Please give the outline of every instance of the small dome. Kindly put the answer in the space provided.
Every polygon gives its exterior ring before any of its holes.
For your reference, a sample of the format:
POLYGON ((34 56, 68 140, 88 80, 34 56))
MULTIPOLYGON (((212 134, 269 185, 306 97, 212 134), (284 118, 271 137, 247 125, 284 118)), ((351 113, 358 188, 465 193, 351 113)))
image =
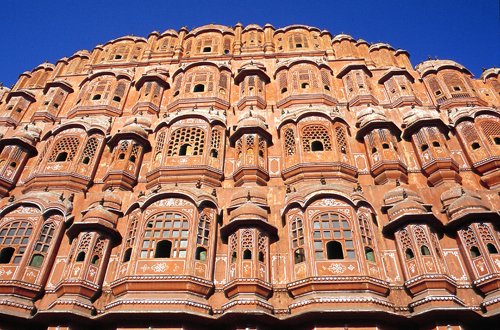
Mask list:
POLYGON ((386 116, 385 115, 382 110, 375 108, 371 106, 369 106, 357 112, 357 119, 356 126, 360 128, 361 128, 372 122, 386 122, 388 121, 386 116))
POLYGON ((463 65, 451 60, 426 60, 416 66, 416 70, 423 76, 427 75, 429 73, 438 71, 442 69, 450 68, 454 68, 466 73, 470 74, 470 71, 466 69, 463 65))
POLYGON ((109 222, 114 223, 114 218, 116 218, 116 216, 101 205, 92 208, 83 216, 82 221, 85 222, 95 221, 90 219, 101 219, 109 222))
POLYGON ((384 196, 384 205, 393 205, 402 201, 407 200, 412 200, 418 203, 422 204, 424 203, 422 199, 417 192, 412 190, 407 187, 398 186, 387 192, 384 196))
POLYGON ((346 34, 340 34, 336 35, 332 40, 332 43, 337 41, 339 42, 343 40, 344 39, 350 40, 351 41, 355 41, 350 35, 346 34))
POLYGON ((234 210, 230 214, 230 221, 239 220, 246 220, 244 219, 252 220, 259 219, 267 222, 267 211, 253 202, 248 201, 234 210))
POLYGON ((414 199, 408 198, 394 204, 387 212, 388 216, 391 221, 404 215, 411 214, 422 214, 429 213, 425 206, 421 203, 414 199))
POLYGON ((441 200, 445 208, 447 214, 451 221, 463 215, 468 213, 487 212, 491 211, 489 207, 485 203, 479 196, 473 192, 463 190, 463 187, 455 187, 441 194, 441 200))
POLYGON ((42 132, 41 129, 36 126, 32 124, 27 124, 27 125, 19 127, 15 132, 12 137, 18 138, 32 145, 33 145, 39 140, 41 132, 42 132))

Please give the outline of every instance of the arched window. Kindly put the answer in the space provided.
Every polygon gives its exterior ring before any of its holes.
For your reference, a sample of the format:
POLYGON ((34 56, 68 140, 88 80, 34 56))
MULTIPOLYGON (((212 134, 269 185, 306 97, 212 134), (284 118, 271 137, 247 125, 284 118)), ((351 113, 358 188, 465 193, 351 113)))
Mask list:
POLYGON ((168 147, 167 156, 174 156, 191 155, 195 156, 199 155, 203 155, 204 146, 205 142, 205 132, 203 129, 196 127, 183 127, 175 130, 172 135, 168 147))
POLYGON ((375 257, 373 249, 369 247, 365 247, 365 257, 367 261, 375 262, 375 257))
POLYGON ((413 249, 407 248, 405 252, 406 258, 407 259, 409 260, 414 258, 414 254, 412 250, 413 249))
POLYGON ((354 260, 355 256, 353 239, 353 235, 349 221, 343 214, 331 212, 327 212, 315 217, 313 224, 314 247, 316 260, 333 259, 331 258, 340 259, 346 258, 354 260))
POLYGON ((299 248, 294 251, 294 263, 296 264, 301 263, 305 261, 305 255, 304 250, 303 248, 299 248))
POLYGON ((18 264, 21 260, 26 251, 26 248, 28 244, 30 235, 32 234, 32 225, 26 221, 12 221, 3 226, 0 230, 0 263, 7 264, 7 263, 18 264))
POLYGON ((490 254, 497 254, 498 252, 498 251, 494 244, 490 243, 487 244, 487 249, 490 254))
POLYGON ((200 92, 204 92, 205 90, 205 85, 201 84, 198 84, 194 86, 193 91, 193 92, 197 93, 200 92))
POLYGON ((244 260, 248 260, 252 259, 252 253, 249 249, 245 249, 243 253, 243 258, 244 260))
POLYGON ((81 251, 80 251, 77 256, 75 261, 78 262, 83 262, 85 260, 85 256, 86 256, 85 252, 81 251))
POLYGON ((481 254, 478 248, 479 247, 473 246, 470 249, 470 251, 472 258, 475 258, 480 256, 481 254))
POLYGON ((146 228, 141 246, 140 257, 143 258, 164 258, 168 257, 175 258, 185 258, 188 244, 189 228, 189 223, 186 217, 180 213, 172 212, 162 212, 152 216, 146 224, 146 228), (166 250, 168 246, 171 246, 167 256, 166 250))
POLYGON ((309 152, 313 151, 312 148, 312 142, 316 141, 321 143, 323 146, 323 150, 327 151, 331 151, 331 142, 330 137, 327 130, 324 126, 320 125, 309 125, 304 128, 302 134, 302 143, 304 151, 309 152))
POLYGON ((421 248, 421 254, 424 256, 430 256, 431 254, 429 249, 426 245, 422 245, 421 248))
POLYGON ((195 258, 196 260, 205 261, 207 257, 207 252, 206 248, 202 247, 197 247, 195 255, 195 258))
POLYGON ((310 146, 311 151, 315 152, 318 151, 323 151, 324 149, 323 143, 320 141, 316 140, 311 142, 311 148, 310 146))

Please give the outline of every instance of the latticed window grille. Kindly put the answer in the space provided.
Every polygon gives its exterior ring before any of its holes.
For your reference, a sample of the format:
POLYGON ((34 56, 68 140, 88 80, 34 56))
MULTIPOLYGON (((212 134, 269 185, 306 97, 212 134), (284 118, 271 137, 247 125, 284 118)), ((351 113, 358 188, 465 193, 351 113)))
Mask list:
POLYGON ((163 130, 158 136, 157 138, 155 151, 154 155, 154 160, 157 161, 160 159, 162 154, 165 142, 166 136, 166 134, 163 130))
POLYGON ((151 217, 149 221, 147 222, 143 240, 141 245, 140 258, 153 258, 155 255, 155 251, 159 242, 167 239, 171 244, 170 257, 177 258, 185 258, 188 244, 189 228, 189 223, 187 218, 183 214, 172 212, 161 212, 151 217))
POLYGON ((341 259, 345 258, 350 259, 354 259, 355 255, 353 239, 353 233, 349 221, 343 214, 332 212, 327 212, 315 217, 313 221, 313 228, 314 248, 316 260, 333 259, 341 259), (341 250, 334 251, 330 251, 329 245, 333 242, 337 242, 341 246, 341 250))
POLYGON ((342 127, 336 127, 335 130, 335 132, 337 143, 338 152, 345 154, 348 154, 348 150, 346 137, 346 133, 344 128, 342 127))
POLYGON ((444 81, 453 97, 455 93, 466 94, 461 96, 469 96, 468 92, 464 83, 457 73, 453 73, 449 72, 448 73, 444 73, 443 76, 444 81))
POLYGON ((252 249, 253 245, 253 233, 252 231, 247 229, 248 230, 244 230, 241 235, 241 247, 243 250, 246 249, 252 249))
POLYGON ((324 89, 329 90, 331 89, 330 82, 330 73, 325 69, 321 69, 321 78, 323 86, 324 89))
POLYGON ((128 247, 133 247, 137 235, 138 219, 137 215, 133 215, 130 220, 127 231, 127 237, 125 242, 125 246, 128 247))
POLYGON ((287 156, 290 156, 295 154, 296 153, 295 136, 294 132, 292 128, 287 128, 285 131, 284 135, 285 137, 285 148, 287 156))
POLYGON ((185 93, 189 93, 193 92, 196 86, 200 85, 204 85, 204 92, 213 92, 214 77, 213 73, 209 72, 194 72, 196 73, 191 73, 187 75, 185 85, 185 93))
POLYGON ((362 241, 364 245, 371 247, 373 247, 373 240, 371 224, 370 220, 369 220, 367 215, 363 213, 358 216, 358 218, 360 229, 362 241))
POLYGON ((459 127, 459 129, 462 133, 462 135, 466 142, 470 144, 471 143, 480 141, 479 135, 477 134, 475 126, 470 122, 462 122, 459 127))
POLYGON ((203 246, 207 247, 209 242, 210 226, 210 220, 209 216, 205 215, 201 215, 199 219, 198 225, 197 240, 197 244, 203 245, 203 246))
POLYGON ((237 257, 238 245, 238 240, 236 232, 229 236, 229 242, 231 257, 231 263, 233 263, 236 261, 237 257))
POLYGON ((33 251, 34 253, 31 260, 29 265, 37 268, 41 267, 43 261, 46 256, 50 246, 55 230, 55 223, 48 223, 43 226, 41 231, 39 237, 36 242, 33 251))
POLYGON ((258 236, 258 248, 259 254, 258 259, 259 261, 263 262, 265 261, 265 257, 267 253, 267 236, 263 233, 259 231, 258 236))
POLYGON ((48 161, 50 162, 54 162, 58 160, 57 158, 60 153, 64 152, 68 153, 66 158, 65 161, 72 161, 76 154, 81 140, 77 137, 71 136, 66 136, 68 137, 63 137, 56 141, 53 149, 48 161))
POLYGON ((81 252, 85 252, 89 250, 91 239, 92 237, 90 233, 86 233, 81 239, 78 245, 77 251, 81 252))
POLYGON ((460 233, 462 237, 464 240, 466 247, 471 248, 469 247, 475 246, 477 247, 478 246, 478 242, 475 234, 471 226, 468 226, 468 227, 462 230, 460 230, 460 233))
POLYGON ((104 252, 106 241, 104 238, 100 237, 97 241, 93 250, 93 255, 97 256, 100 258, 101 258, 104 252))
POLYGON ((191 155, 195 156, 203 154, 204 145, 205 141, 205 133, 203 129, 195 127, 183 127, 174 131, 171 137, 168 147, 167 156, 191 155))
POLYGON ((500 144, 499 139, 500 141, 500 122, 492 120, 481 120, 479 124, 484 134, 488 139, 488 140, 491 145, 500 144))
POLYGON ((217 152, 219 150, 221 143, 221 134, 219 130, 215 129, 212 130, 211 143, 211 150, 213 150, 217 152))
POLYGON ((292 239, 292 246, 294 249, 300 247, 304 246, 304 239, 303 222, 300 216, 294 216, 291 222, 290 227, 292 239))
POLYGON ((289 49, 293 50, 294 49, 308 48, 309 46, 308 40, 306 36, 304 34, 300 33, 295 33, 290 35, 289 35, 288 39, 289 43, 289 49))
POLYGON ((287 79, 287 72, 283 71, 279 73, 278 78, 280 92, 283 93, 287 91, 288 84, 287 79))
POLYGON ((330 137, 327 130, 324 126, 320 125, 309 125, 304 128, 302 134, 302 140, 303 150, 307 152, 312 151, 311 144, 316 141, 320 141, 323 146, 323 150, 327 151, 331 151, 331 142, 330 137))
POLYGON ((94 157, 97 151, 97 149, 99 145, 99 142, 96 137, 92 137, 88 139, 81 157, 81 161, 86 164, 88 164, 92 163, 94 157))
POLYGON ((0 250, 2 255, 2 259, 5 258, 4 254, 7 253, 6 249, 13 249, 10 255, 9 260, 2 260, 2 263, 6 263, 19 264, 23 256, 26 251, 26 248, 29 242, 29 238, 32 233, 32 225, 27 221, 10 221, 0 229, 0 250))

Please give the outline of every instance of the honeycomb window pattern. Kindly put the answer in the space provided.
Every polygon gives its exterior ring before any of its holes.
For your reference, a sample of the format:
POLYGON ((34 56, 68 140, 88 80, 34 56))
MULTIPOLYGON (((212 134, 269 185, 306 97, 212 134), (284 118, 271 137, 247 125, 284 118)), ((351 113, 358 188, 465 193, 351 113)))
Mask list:
POLYGON ((324 126, 320 125, 311 125, 304 128, 302 136, 302 142, 303 148, 305 152, 312 152, 311 144, 316 141, 321 142, 325 151, 332 151, 330 137, 327 130, 324 126))
POLYGON ((205 133, 203 129, 195 127, 184 127, 178 129, 173 132, 171 139, 168 146, 167 156, 178 156, 183 154, 187 156, 194 156, 203 155, 203 152, 205 140, 205 133))
POLYGON ((57 141, 48 161, 51 162, 55 162, 58 156, 62 152, 66 152, 67 156, 66 161, 72 161, 75 156, 79 146, 80 142, 79 137, 70 136, 68 137, 64 137, 57 141))
POLYGON ((81 161, 86 164, 90 164, 92 162, 95 155, 96 154, 99 143, 99 142, 96 137, 91 137, 87 142, 81 157, 81 161))

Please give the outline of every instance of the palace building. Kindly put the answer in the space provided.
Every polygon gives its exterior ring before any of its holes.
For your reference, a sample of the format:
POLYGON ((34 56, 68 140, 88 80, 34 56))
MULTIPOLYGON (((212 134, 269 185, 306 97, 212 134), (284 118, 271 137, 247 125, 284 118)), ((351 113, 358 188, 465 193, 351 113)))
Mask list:
POLYGON ((311 329, 327 330, 424 329, 447 330, 496 328, 500 317, 500 69, 490 68, 476 78, 463 66, 451 60, 430 59, 413 67, 407 51, 302 25, 280 27, 237 24, 233 27, 214 25, 152 33, 147 37, 125 36, 22 73, 14 87, 0 87, 0 329, 80 330, 85 329, 126 330, 151 329, 311 329))

